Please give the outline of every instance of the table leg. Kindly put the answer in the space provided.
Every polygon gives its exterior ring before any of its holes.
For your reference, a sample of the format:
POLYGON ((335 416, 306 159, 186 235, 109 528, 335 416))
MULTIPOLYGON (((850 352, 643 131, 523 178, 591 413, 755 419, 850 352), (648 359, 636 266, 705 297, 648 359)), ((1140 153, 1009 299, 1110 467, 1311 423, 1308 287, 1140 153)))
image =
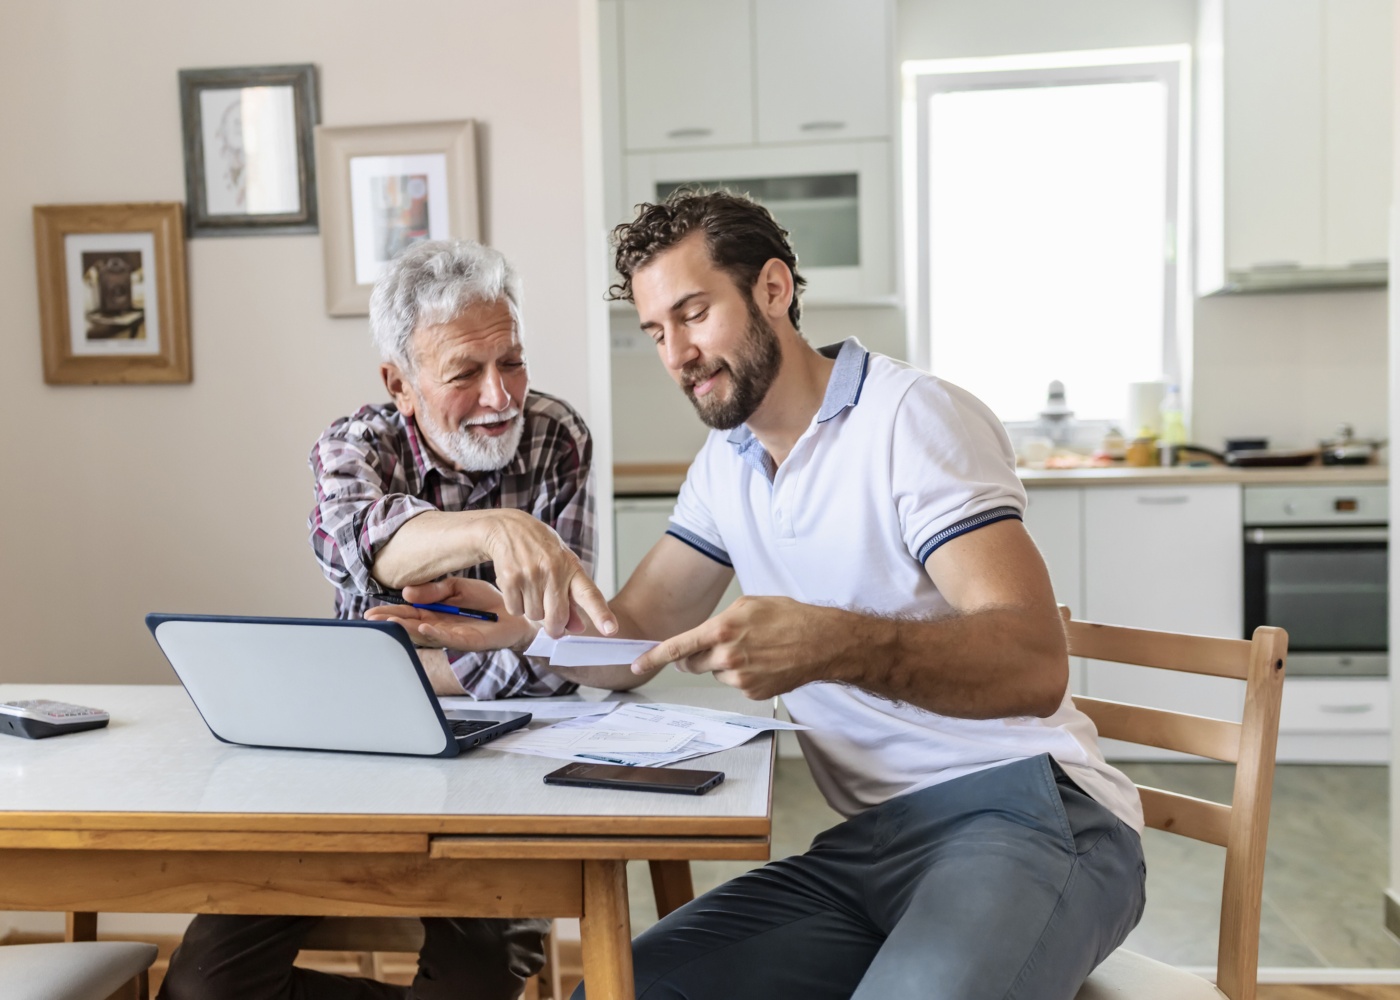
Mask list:
POLYGON ((581 939, 585 980, 590 1000, 635 1000, 631 947, 630 918, 625 861, 616 859, 583 860, 584 911, 581 920, 581 939))
POLYGON ((658 917, 663 917, 694 899, 694 890, 689 861, 651 860, 649 865, 658 914, 658 917))
POLYGON ((93 941, 97 940, 97 912, 67 912, 65 926, 65 940, 69 942, 80 942, 93 941))

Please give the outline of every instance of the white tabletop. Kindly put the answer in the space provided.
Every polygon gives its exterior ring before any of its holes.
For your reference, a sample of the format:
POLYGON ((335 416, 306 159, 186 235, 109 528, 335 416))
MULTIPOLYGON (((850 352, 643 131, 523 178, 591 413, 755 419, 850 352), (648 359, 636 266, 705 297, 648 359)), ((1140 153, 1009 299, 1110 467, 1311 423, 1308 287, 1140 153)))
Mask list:
MULTIPOLYGON (((0 735, 0 825, 8 812, 55 812, 428 815, 705 817, 766 819, 769 813, 771 735, 760 735, 739 748, 685 762, 679 766, 725 771, 726 782, 702 796, 545 786, 541 777, 565 762, 483 748, 449 759, 255 749, 224 744, 212 737, 181 686, 0 684, 0 700, 48 698, 101 708, 113 717, 108 728, 39 740, 0 735)), ((751 702, 732 689, 716 684, 713 689, 660 690, 654 699, 641 692, 620 696, 629 700, 679 701, 754 715, 772 714, 773 702, 751 702)))

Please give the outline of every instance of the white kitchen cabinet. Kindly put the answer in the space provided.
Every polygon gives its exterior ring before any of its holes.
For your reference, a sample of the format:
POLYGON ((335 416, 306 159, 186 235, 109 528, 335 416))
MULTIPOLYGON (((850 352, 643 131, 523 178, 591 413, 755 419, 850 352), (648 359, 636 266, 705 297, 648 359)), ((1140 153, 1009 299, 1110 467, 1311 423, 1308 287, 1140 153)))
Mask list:
POLYGON ((1277 758, 1280 762, 1303 763, 1342 763, 1383 764, 1389 762, 1391 713, 1390 682, 1385 678, 1328 678, 1303 676, 1286 677, 1283 690, 1277 758))
POLYGON ((1391 0, 1329 0, 1324 7, 1323 41, 1324 191, 1324 266, 1338 268, 1384 261, 1388 258, 1387 210, 1391 200, 1391 179, 1393 8, 1391 0))
MULTIPOLYGON (((1241 637, 1243 629, 1243 611, 1241 487, 1234 484, 1160 487, 1097 487, 1084 490, 1084 571, 1085 605, 1081 618, 1104 623, 1215 636, 1241 637)), ((1089 696, 1235 720, 1241 718, 1244 682, 1090 660, 1087 666, 1086 686, 1089 696)), ((1126 759, 1166 758, 1178 755, 1104 740, 1105 754, 1126 759)))
POLYGON ((1390 197, 1391 77, 1392 49, 1390 0, 1201 0, 1197 83, 1198 293, 1377 284, 1386 279, 1386 220, 1390 197))
POLYGON ((888 3, 845 0, 754 0, 757 141, 764 143, 841 139, 888 138, 895 105, 892 48, 892 11, 888 3))
POLYGON ((751 144, 754 139, 752 0, 623 0, 621 14, 625 139, 627 149, 664 149, 751 144))
POLYGON ((891 137, 895 106, 893 44, 893 5, 887 0, 621 0, 621 58, 626 149, 642 151, 891 137))
MULTIPOLYGON (((1074 616, 1083 617, 1084 598, 1083 589, 1083 488, 1056 488, 1027 489, 1028 503, 1024 518, 1025 527, 1038 547, 1047 566, 1057 602, 1068 607, 1074 616)), ((1073 658, 1070 667, 1070 689, 1073 694, 1085 694, 1084 661, 1080 658, 1073 658)))
POLYGON ((803 296, 806 304, 892 304, 896 290, 893 221, 894 213, 890 143, 884 140, 791 146, 628 154, 626 163, 629 202, 656 201, 680 185, 720 186, 748 193, 766 206, 789 232, 808 286, 803 296))

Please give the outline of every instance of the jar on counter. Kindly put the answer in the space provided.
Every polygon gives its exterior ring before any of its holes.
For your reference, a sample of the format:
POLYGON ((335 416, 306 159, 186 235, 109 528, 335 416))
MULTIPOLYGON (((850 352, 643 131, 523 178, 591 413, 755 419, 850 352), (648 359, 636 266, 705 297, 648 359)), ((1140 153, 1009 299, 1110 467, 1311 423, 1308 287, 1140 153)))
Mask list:
POLYGON ((1128 444, 1125 457, 1126 466, 1134 467, 1151 467, 1159 465, 1159 452, 1157 438, 1144 428, 1145 433, 1141 434, 1128 444))

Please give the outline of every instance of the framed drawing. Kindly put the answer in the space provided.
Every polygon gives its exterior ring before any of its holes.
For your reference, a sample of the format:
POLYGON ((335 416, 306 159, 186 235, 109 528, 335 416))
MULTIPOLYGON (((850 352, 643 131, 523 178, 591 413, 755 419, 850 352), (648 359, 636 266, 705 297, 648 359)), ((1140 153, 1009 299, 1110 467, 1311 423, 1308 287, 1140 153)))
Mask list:
POLYGON ((362 127, 316 127, 316 148, 318 160, 327 312, 333 316, 367 315, 371 288, 391 260, 405 248, 423 239, 480 238, 474 122, 466 121, 362 127))
POLYGON ((182 205, 175 203, 36 206, 33 211, 45 382, 52 384, 147 383, 183 383, 191 381, 191 371, 182 205))
POLYGON ((316 233, 318 221, 312 130, 319 121, 316 68, 312 64, 191 70, 179 71, 189 236, 316 233))

